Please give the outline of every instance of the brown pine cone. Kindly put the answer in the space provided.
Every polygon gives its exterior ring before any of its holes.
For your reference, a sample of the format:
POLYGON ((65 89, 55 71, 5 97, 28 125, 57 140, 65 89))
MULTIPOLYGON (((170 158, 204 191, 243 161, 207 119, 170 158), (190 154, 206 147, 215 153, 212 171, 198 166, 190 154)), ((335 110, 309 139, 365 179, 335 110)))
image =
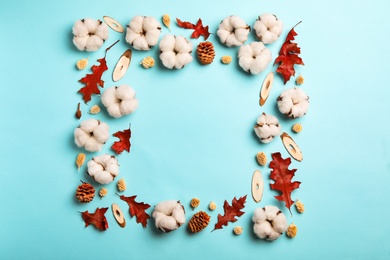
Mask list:
POLYGON ((76 191, 76 197, 80 202, 84 203, 88 203, 93 200, 93 199, 95 195, 95 190, 93 186, 91 184, 83 182, 82 185, 78 186, 77 190, 76 191))
POLYGON ((205 65, 210 64, 212 63, 215 56, 215 53, 213 44, 210 42, 201 42, 197 47, 197 52, 198 58, 201 63, 205 65))
POLYGON ((210 216, 205 212, 201 211, 193 215, 188 224, 189 229, 194 233, 198 232, 202 230, 207 227, 210 221, 210 216))

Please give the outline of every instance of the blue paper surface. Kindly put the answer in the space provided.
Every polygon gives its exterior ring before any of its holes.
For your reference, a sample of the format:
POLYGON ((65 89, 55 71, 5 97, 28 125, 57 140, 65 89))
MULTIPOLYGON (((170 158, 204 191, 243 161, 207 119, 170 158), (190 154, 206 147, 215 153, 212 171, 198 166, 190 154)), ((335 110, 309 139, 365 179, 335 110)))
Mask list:
MULTIPOLYGON (((237 2, 215 1, 89 1, 33 1, 22 0, 0 2, 0 25, 2 36, 0 43, 0 120, 1 124, 0 237, 0 259, 101 259, 114 258, 147 259, 247 259, 251 258, 326 259, 388 259, 390 255, 388 237, 390 166, 388 113, 390 106, 386 75, 390 34, 388 29, 390 2, 386 1, 265 1, 245 0, 237 2), (295 86, 293 77, 284 87, 281 77, 277 76, 269 98, 264 107, 257 105, 260 87, 267 73, 277 69, 271 64, 259 75, 249 75, 241 70, 236 59, 238 48, 227 48, 220 43, 216 33, 220 21, 231 14, 238 15, 252 27, 258 15, 271 12, 284 22, 284 30, 278 41, 268 46, 275 58, 289 30, 298 22, 296 41, 301 48, 305 66, 296 66, 296 76, 303 74, 305 81, 301 88, 310 96, 310 109, 305 117, 294 120, 286 119, 277 109, 276 98, 286 88, 295 86), (110 30, 110 36, 101 49, 92 53, 78 51, 72 43, 72 27, 75 21, 87 17, 101 20, 104 15, 113 17, 124 26, 136 15, 154 16, 159 20, 164 13, 171 15, 171 33, 189 38, 192 31, 179 28, 174 21, 176 17, 195 23, 200 17, 213 34, 208 40, 215 45, 216 57, 212 65, 202 66, 195 57, 195 46, 204 39, 191 39, 194 45, 194 61, 181 70, 168 70, 161 65, 157 46, 146 52, 134 51, 131 65, 124 78, 115 84, 112 80, 112 71, 121 54, 130 47, 124 40, 125 35, 110 30), (86 164, 78 172, 75 162, 77 154, 85 151, 74 144, 73 132, 80 122, 73 116, 80 101, 84 119, 96 118, 110 125, 110 134, 132 125, 131 152, 119 155, 120 174, 114 182, 105 186, 110 192, 104 199, 97 197, 89 204, 79 204, 73 195, 81 180, 94 184, 96 189, 102 188, 86 174, 86 164), (274 196, 279 194, 268 187, 270 168, 259 166, 255 159, 256 152, 263 151, 270 157, 272 152, 281 152, 283 157, 289 156, 279 138, 268 144, 260 144, 253 132, 253 126, 261 112, 273 114, 279 118, 283 130, 293 137, 303 152, 303 162, 293 160, 290 167, 298 169, 293 180, 302 181, 301 187, 292 193, 293 200, 300 199, 307 209, 302 215, 292 208, 293 216, 274 196), (187 220, 200 209, 211 215, 211 224, 199 234, 189 234, 186 225, 168 234, 157 231, 151 218, 146 229, 129 216, 127 205, 116 194, 116 181, 122 178, 127 182, 126 196, 137 195, 137 200, 148 203, 152 206, 147 212, 151 215, 154 204, 167 199, 180 200, 186 208, 187 220), (141 106, 133 114, 117 119, 110 117, 96 95, 86 106, 77 92, 83 85, 78 82, 104 54, 104 49, 117 40, 121 41, 107 53, 108 71, 103 75, 104 89, 119 84, 130 84, 135 90, 141 106), (289 222, 297 225, 299 234, 292 240, 283 235, 273 243, 257 239, 252 230, 252 216, 255 208, 272 205, 280 207, 289 222), (116 202, 123 210, 128 225, 123 229, 117 225, 110 208, 106 214, 110 228, 102 233, 92 226, 86 228, 79 212, 92 212, 98 207, 110 207, 116 202), (219 214, 223 214, 223 203, 245 195, 247 199, 244 215, 223 229, 211 232, 219 214), (265 181, 264 195, 261 203, 255 203, 251 196, 251 177, 256 168, 262 171, 265 181), (145 56, 153 56, 157 66, 147 70, 138 65, 145 56), (89 67, 79 72, 75 66, 76 60, 89 58, 89 67), (99 103, 103 111, 97 115, 88 114, 89 107, 99 103), (291 132, 291 125, 302 122, 303 131, 297 135, 291 132), (188 204, 194 196, 201 200, 200 206, 193 211, 188 204), (219 61, 223 55, 233 56, 233 62, 226 66, 219 61), (243 226, 243 234, 235 236, 232 231, 235 226, 243 226), (216 211, 208 211, 210 200, 217 204, 216 211)), ((109 148, 116 139, 112 135, 100 153, 87 153, 87 160, 98 154, 114 152, 109 148)), ((247 43, 256 40, 252 31, 247 43)), ((163 26, 162 35, 170 32, 163 26)))

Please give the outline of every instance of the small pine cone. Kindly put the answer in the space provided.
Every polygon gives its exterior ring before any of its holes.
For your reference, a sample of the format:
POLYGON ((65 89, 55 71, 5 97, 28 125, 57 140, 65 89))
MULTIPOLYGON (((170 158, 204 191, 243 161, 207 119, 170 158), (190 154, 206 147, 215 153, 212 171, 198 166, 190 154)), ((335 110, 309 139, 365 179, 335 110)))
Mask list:
POLYGON ((154 61, 153 57, 147 56, 149 57, 146 57, 142 60, 140 64, 146 69, 151 68, 155 65, 155 61, 154 61))
POLYGON ((298 230, 295 224, 291 223, 293 224, 290 224, 288 228, 286 233, 289 238, 294 238, 296 235, 298 230))
POLYGON ((193 209, 199 206, 200 202, 201 201, 197 198, 193 198, 190 203, 190 204, 193 209))
POLYGON ((98 114, 100 111, 100 107, 97 105, 95 105, 91 107, 90 110, 90 114, 98 114))
POLYGON ((123 178, 119 180, 117 184, 117 187, 120 192, 121 190, 121 192, 126 190, 126 183, 124 179, 123 178))
POLYGON ((196 233, 202 230, 207 227, 210 221, 210 216, 205 212, 201 211, 197 213, 189 220, 188 226, 191 231, 191 232, 196 233))
POLYGON ((292 131, 296 133, 298 133, 302 131, 302 125, 298 123, 294 124, 292 127, 292 131))
POLYGON ((99 191, 99 195, 101 198, 106 196, 108 194, 108 190, 105 188, 101 188, 99 191))
POLYGON ((304 83, 304 79, 300 74, 296 79, 296 84, 299 85, 303 84, 304 83))
POLYGON ((78 168, 79 170, 80 168, 84 163, 86 158, 86 155, 83 153, 79 153, 76 159, 76 164, 78 168))
POLYGON ((209 209, 212 211, 216 209, 216 205, 215 202, 211 201, 209 205, 209 209))
POLYGON ((231 63, 232 59, 232 57, 230 56, 224 56, 221 58, 221 62, 224 64, 228 64, 231 63))
POLYGON ((242 234, 243 228, 241 226, 237 226, 233 229, 233 233, 236 235, 238 235, 242 234))
POLYGON ((265 153, 263 152, 259 152, 258 154, 257 152, 256 159, 259 164, 259 165, 264 166, 266 165, 267 161, 267 157, 265 153))
POLYGON ((205 65, 210 64, 212 63, 215 56, 215 53, 213 44, 210 42, 201 42, 197 47, 197 52, 198 58, 201 63, 205 65))
POLYGON ((296 208, 299 213, 303 213, 305 209, 304 206, 304 205, 301 201, 297 200, 296 199, 295 206, 296 208))
POLYGON ((91 184, 83 182, 82 185, 78 186, 77 190, 76 191, 76 197, 80 202, 84 203, 88 203, 93 200, 93 199, 95 195, 95 190, 93 186, 91 184))
POLYGON ((84 67, 85 69, 88 63, 88 59, 85 58, 85 59, 78 60, 76 64, 76 67, 80 70, 84 69, 84 67))

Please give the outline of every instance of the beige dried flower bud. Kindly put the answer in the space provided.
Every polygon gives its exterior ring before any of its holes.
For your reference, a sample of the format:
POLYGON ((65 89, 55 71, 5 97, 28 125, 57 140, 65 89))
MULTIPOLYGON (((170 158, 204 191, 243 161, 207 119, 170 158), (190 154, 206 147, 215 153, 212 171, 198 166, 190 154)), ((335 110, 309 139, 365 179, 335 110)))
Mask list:
POLYGON ((170 24, 171 20, 169 15, 168 14, 164 14, 162 17, 162 21, 163 23, 169 30, 170 32, 170 24))
POLYGON ((296 236, 298 228, 297 230, 297 228, 295 224, 293 223, 291 224, 290 224, 288 228, 286 233, 289 238, 294 238, 296 236))
POLYGON ((155 65, 155 61, 154 61, 153 57, 147 56, 149 57, 146 57, 142 60, 140 64, 146 69, 151 68, 155 65))
POLYGON ((292 126, 292 131, 296 133, 298 133, 302 131, 302 125, 299 123, 297 123, 292 126))
POLYGON ((193 198, 190 203, 190 204, 193 209, 199 206, 200 202, 201 201, 197 198, 193 198))
POLYGON ((76 64, 76 67, 80 70, 81 70, 87 67, 88 61, 89 60, 85 58, 85 59, 78 60, 76 64))
POLYGON ((300 74, 296 79, 296 84, 299 85, 303 84, 304 83, 304 79, 300 74))
POLYGON ((215 202, 211 201, 209 204, 209 209, 212 211, 216 209, 216 205, 215 202))
POLYGON ((86 158, 86 155, 83 153, 79 153, 76 159, 76 164, 78 168, 79 170, 80 168, 84 163, 86 158))
POLYGON ((105 188, 101 188, 99 191, 99 195, 101 198, 107 195, 108 194, 108 190, 105 188))
POLYGON ((100 111, 100 107, 97 105, 95 105, 91 107, 90 112, 92 114, 98 114, 100 111))
POLYGON ((259 164, 259 165, 264 166, 266 165, 267 161, 267 157, 265 153, 263 152, 259 152, 258 154, 257 152, 256 159, 259 164))
POLYGON ((123 178, 121 179, 117 182, 117 187, 120 192, 121 190, 121 192, 126 190, 126 183, 124 179, 123 178))
POLYGON ((233 231, 235 235, 239 235, 242 234, 243 230, 244 229, 240 226, 236 226, 233 230, 233 231))
POLYGON ((303 213, 305 209, 304 206, 304 205, 301 201, 297 200, 296 199, 295 205, 296 209, 299 213, 303 213))
POLYGON ((223 64, 227 64, 231 63, 232 59, 232 57, 230 56, 222 56, 221 61, 223 64))

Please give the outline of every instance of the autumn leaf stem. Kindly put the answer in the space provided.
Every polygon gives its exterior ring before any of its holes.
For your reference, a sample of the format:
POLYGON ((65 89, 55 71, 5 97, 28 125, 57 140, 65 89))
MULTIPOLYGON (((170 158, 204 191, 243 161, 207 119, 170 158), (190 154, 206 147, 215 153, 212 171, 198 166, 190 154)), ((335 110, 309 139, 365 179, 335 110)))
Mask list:
POLYGON ((292 27, 294 28, 300 24, 301 23, 303 22, 301 21, 300 21, 295 25, 292 27))
POLYGON ((105 52, 105 56, 103 57, 107 57, 106 56, 107 51, 119 42, 121 40, 118 39, 117 41, 107 48, 106 48, 105 52))

